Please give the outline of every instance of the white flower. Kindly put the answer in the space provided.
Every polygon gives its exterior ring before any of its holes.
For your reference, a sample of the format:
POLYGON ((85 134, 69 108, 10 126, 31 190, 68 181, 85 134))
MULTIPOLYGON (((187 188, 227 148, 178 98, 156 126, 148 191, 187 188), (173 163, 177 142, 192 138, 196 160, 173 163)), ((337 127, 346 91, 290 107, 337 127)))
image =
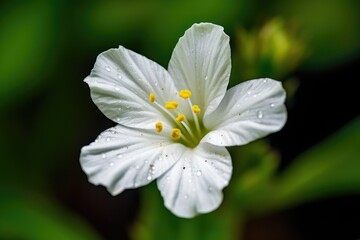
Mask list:
POLYGON ((210 212, 217 208, 222 200, 222 189, 228 185, 232 171, 231 158, 225 146, 242 145, 282 128, 286 120, 286 110, 284 106, 285 93, 280 82, 269 79, 260 79, 244 82, 226 91, 231 69, 229 38, 223 31, 222 27, 208 23, 200 23, 192 26, 179 41, 174 50, 167 70, 154 62, 121 46, 117 49, 111 49, 100 54, 90 75, 85 80, 90 87, 92 99, 101 111, 118 125, 105 131, 91 144, 82 148, 80 158, 81 166, 88 176, 91 183, 105 186, 112 195, 120 194, 124 189, 135 188, 145 185, 156 179, 166 207, 177 216, 189 218, 197 214, 210 212))

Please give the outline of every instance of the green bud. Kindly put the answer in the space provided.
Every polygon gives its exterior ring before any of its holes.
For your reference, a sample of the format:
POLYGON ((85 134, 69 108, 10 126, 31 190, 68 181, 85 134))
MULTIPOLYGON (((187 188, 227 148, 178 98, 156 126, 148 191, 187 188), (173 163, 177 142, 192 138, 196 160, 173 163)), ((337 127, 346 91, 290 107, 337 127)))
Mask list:
POLYGON ((295 29, 291 29, 285 26, 284 22, 278 18, 274 18, 263 25, 260 29, 256 29, 252 31, 247 31, 242 28, 238 29, 237 34, 238 39, 237 44, 238 54, 242 77, 246 79, 256 78, 265 76, 277 79, 283 79, 298 67, 306 55, 305 45, 303 39, 295 29))

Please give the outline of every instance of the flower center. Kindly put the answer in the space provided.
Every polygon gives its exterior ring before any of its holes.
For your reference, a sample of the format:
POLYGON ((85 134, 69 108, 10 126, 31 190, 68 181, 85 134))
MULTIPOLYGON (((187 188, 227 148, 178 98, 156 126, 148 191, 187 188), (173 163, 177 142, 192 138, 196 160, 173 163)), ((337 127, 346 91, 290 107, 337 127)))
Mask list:
POLYGON ((203 125, 202 120, 201 109, 197 104, 193 105, 190 99, 192 95, 191 91, 187 89, 179 91, 179 95, 183 100, 183 102, 169 101, 165 102, 164 106, 160 104, 156 101, 156 97, 154 93, 149 93, 149 102, 155 104, 165 115, 171 124, 171 130, 164 127, 161 121, 154 123, 154 127, 155 131, 159 134, 166 134, 172 141, 181 143, 188 147, 192 148, 196 147, 202 138, 208 131, 203 125), (178 108, 180 104, 186 104, 190 108, 191 116, 186 116, 186 114, 179 111, 178 108))

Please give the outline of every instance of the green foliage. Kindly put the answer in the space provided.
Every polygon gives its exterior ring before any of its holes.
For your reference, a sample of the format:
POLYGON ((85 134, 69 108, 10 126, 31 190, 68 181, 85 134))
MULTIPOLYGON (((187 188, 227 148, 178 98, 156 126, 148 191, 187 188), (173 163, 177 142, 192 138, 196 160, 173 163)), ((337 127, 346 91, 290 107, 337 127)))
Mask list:
POLYGON ((17 191, 13 189, 9 190, 1 188, 0 191, 0 239, 18 239, 41 240, 55 239, 58 240, 92 240, 101 239, 87 225, 78 218, 59 207, 55 204, 38 197, 31 196, 22 191, 17 191))
POLYGON ((229 239, 238 239, 242 220, 242 215, 233 211, 228 203, 211 214, 203 215, 198 216, 192 219, 182 219, 175 216, 165 208, 159 192, 154 184, 143 189, 143 195, 142 210, 138 220, 133 229, 132 234, 132 238, 135 240, 168 240, 170 235, 172 239, 185 240, 189 240, 204 239, 208 240, 229 239))
POLYGON ((0 20, 0 71, 1 75, 0 82, 0 109, 13 101, 17 103, 18 99, 32 94, 40 85, 43 80, 44 73, 47 73, 53 56, 50 51, 55 35, 55 29, 52 6, 46 3, 40 4, 27 4, 25 3, 14 6, 9 9, 4 8, 0 10, 1 15, 0 20))
POLYGON ((360 16, 358 12, 360 5, 359 1, 353 0, 335 0, 331 1, 323 0, 304 0, 300 1, 294 0, 288 1, 278 1, 270 6, 272 13, 281 16, 288 21, 298 24, 307 39, 311 55, 306 62, 306 67, 311 69, 326 68, 355 56, 360 53, 360 30, 359 26, 360 22, 360 16))
POLYGON ((283 173, 269 181, 260 188, 252 188, 245 191, 241 188, 237 189, 238 196, 240 201, 246 196, 246 202, 242 201, 243 206, 254 212, 260 212, 284 208, 319 198, 349 193, 360 192, 360 162, 358 157, 360 154, 360 148, 357 147, 360 140, 360 120, 359 118, 322 143, 316 146, 294 160, 293 164, 286 169, 283 173))

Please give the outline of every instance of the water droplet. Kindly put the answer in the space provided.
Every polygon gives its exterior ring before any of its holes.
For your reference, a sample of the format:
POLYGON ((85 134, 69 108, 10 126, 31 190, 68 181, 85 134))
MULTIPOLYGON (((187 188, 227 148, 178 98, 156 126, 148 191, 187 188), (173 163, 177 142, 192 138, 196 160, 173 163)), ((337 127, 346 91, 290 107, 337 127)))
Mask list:
POLYGON ((186 195, 188 194, 184 195, 184 199, 188 199, 188 195, 186 195))
POLYGON ((201 176, 202 175, 202 171, 201 170, 197 170, 196 173, 197 176, 201 176))
POLYGON ((110 72, 111 70, 109 66, 107 66, 105 67, 106 71, 110 72))
POLYGON ((275 105, 276 104, 272 103, 270 105, 271 108, 275 107, 275 105))
POLYGON ((150 174, 147 178, 148 182, 149 181, 153 178, 152 177, 150 174))
POLYGON ((153 171, 155 170, 155 165, 151 164, 150 165, 150 170, 153 171))
POLYGON ((98 143, 98 140, 96 138, 95 143, 98 143))
POLYGON ((137 164, 135 167, 135 169, 139 169, 140 168, 137 164))
POLYGON ((117 156, 118 159, 122 158, 122 156, 123 155, 119 154, 117 156))
POLYGON ((248 93, 247 94, 249 95, 253 92, 250 90, 246 92, 248 93))
POLYGON ((107 138, 106 141, 108 142, 112 139, 109 138, 107 138))
POLYGON ((266 83, 267 83, 268 79, 263 79, 263 82, 266 83))
POLYGON ((257 96, 257 94, 254 94, 253 97, 256 98, 257 96))
POLYGON ((187 181, 190 183, 192 183, 192 179, 191 178, 187 181))
POLYGON ((115 119, 117 120, 115 121, 120 122, 120 118, 119 117, 115 119))
POLYGON ((115 90, 118 91, 120 90, 119 87, 115 87, 115 90))
POLYGON ((102 155, 102 158, 106 158, 106 154, 104 152, 102 155))
POLYGON ((123 77, 119 74, 117 74, 117 78, 121 80, 122 78, 123 77))
POLYGON ((109 166, 113 166, 115 164, 113 162, 109 162, 109 166))
POLYGON ((257 113, 257 117, 260 119, 264 118, 263 117, 263 112, 262 111, 258 111, 257 113))

